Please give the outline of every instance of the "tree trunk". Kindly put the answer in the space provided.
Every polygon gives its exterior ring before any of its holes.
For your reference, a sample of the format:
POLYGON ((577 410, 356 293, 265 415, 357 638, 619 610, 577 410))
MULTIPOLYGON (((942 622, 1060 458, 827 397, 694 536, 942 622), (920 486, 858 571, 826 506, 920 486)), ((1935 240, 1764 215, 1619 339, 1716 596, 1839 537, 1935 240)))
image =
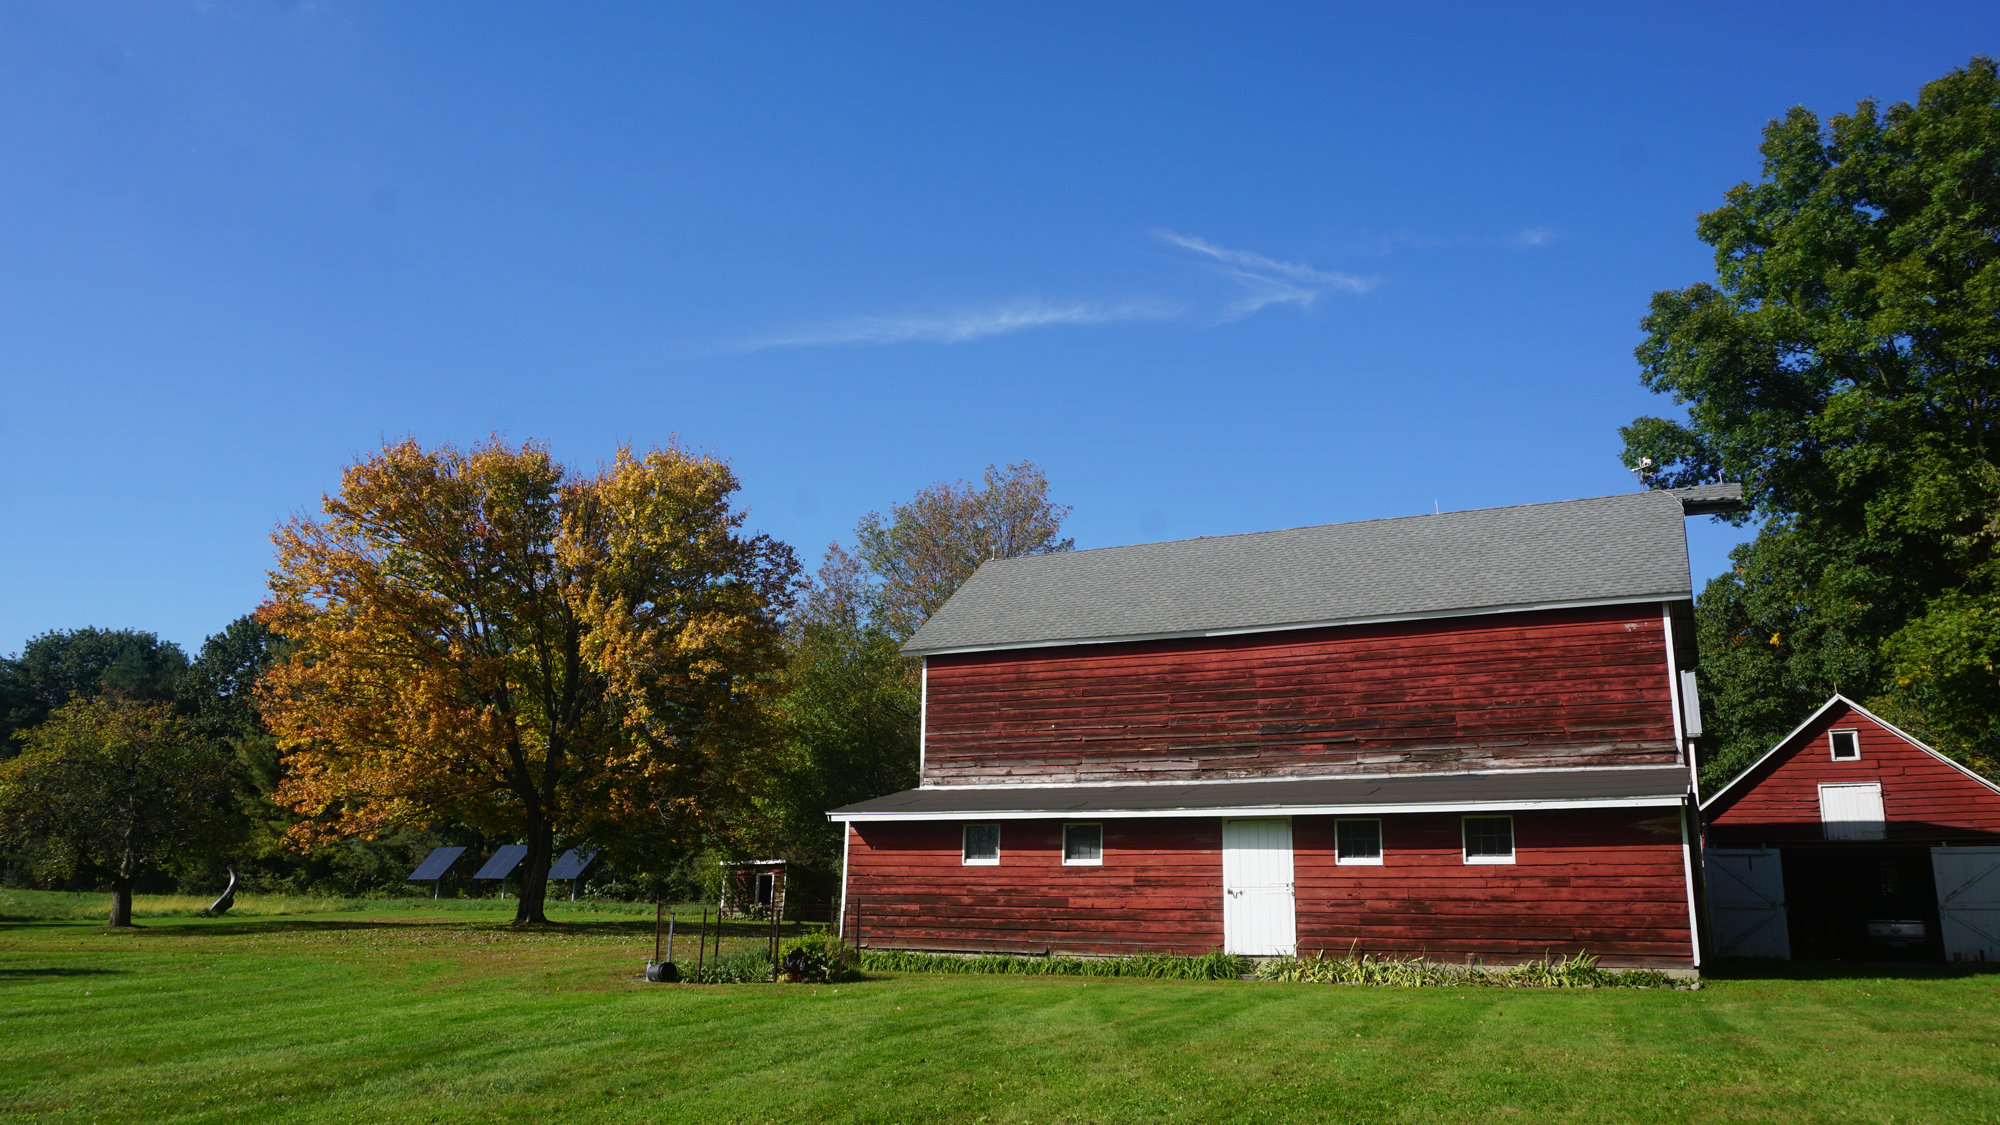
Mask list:
POLYGON ((549 869, 552 865, 552 828, 538 816, 532 816, 527 827, 526 842, 528 849, 520 868, 519 895, 515 923, 547 923, 544 908, 549 869))
POLYGON ((132 927, 131 915, 132 905, 132 879, 121 877, 115 877, 111 880, 112 892, 112 900, 109 917, 109 926, 114 927, 132 927))

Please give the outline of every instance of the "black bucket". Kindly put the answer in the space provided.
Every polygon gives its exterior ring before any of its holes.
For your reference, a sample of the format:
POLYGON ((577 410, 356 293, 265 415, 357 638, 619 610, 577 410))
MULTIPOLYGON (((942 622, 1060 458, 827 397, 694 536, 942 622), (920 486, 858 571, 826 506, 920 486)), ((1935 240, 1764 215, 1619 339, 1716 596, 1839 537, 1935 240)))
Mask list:
POLYGON ((657 983, 668 983, 677 982, 680 978, 676 964, 670 961, 666 962, 654 962, 650 961, 646 963, 645 978, 648 982, 657 983))

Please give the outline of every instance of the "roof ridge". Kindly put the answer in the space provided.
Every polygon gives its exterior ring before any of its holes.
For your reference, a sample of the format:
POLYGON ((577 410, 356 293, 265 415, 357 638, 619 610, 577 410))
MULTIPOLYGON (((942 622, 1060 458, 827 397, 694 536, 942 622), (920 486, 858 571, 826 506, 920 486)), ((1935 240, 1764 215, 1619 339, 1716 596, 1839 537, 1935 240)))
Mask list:
POLYGON ((1062 556, 1073 557, 1102 552, 1150 546, 1243 539, 1336 527, 1348 527, 1493 512, 1535 507, 1552 507, 1655 494, 1670 496, 1681 490, 1645 489, 1638 491, 1552 501, 1537 501, 1423 514, 1374 517, 1251 531, 1194 536, 1176 539, 1152 540, 1062 551, 1000 557, 984 560, 980 566, 1062 556))

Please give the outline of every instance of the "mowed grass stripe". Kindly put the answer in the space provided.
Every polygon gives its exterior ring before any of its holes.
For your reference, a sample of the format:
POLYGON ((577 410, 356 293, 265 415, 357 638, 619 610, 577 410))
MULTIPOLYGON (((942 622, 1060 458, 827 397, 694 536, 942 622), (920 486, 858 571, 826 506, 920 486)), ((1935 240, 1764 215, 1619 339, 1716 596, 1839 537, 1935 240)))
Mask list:
MULTIPOLYGON (((837 986, 648 986, 634 979, 652 944, 648 921, 579 911, 554 932, 512 933, 505 903, 480 913, 462 903, 436 910, 404 904, 338 915, 155 919, 137 934, 60 921, 0 925, 0 1119, 56 1122, 427 1121, 1390 1121, 2000 1121, 2000 975, 1939 976, 1933 979, 1712 980, 1702 992, 1425 989, 1095 978, 912 975, 837 986)), ((762 940, 754 927, 741 927, 725 948, 762 940)))

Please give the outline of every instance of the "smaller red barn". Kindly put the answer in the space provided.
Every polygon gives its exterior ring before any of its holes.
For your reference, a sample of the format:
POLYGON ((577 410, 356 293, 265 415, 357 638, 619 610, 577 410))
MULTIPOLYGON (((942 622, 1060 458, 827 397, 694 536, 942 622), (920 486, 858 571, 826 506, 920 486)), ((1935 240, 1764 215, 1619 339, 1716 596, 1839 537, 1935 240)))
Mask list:
POLYGON ((2000 961, 2000 789, 1859 705, 1836 695, 1745 772, 1702 803, 1705 882, 1714 955, 1811 959, 2000 961))

